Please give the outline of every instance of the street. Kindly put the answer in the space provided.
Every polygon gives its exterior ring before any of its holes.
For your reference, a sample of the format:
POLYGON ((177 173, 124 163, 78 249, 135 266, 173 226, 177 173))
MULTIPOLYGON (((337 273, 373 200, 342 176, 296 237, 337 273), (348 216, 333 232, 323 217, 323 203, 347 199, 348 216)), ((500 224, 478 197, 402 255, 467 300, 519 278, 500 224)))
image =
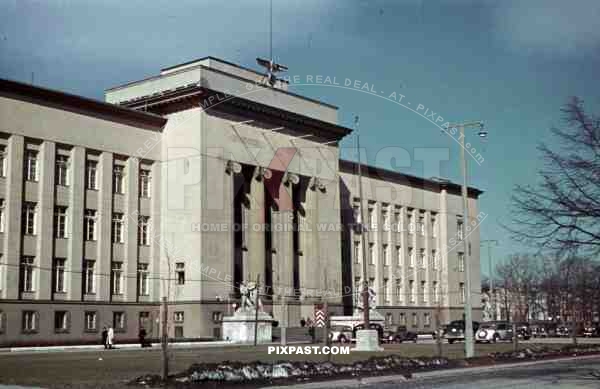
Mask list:
MULTIPOLYGON (((561 362, 551 362, 533 366, 497 370, 492 372, 484 372, 473 374, 461 372, 455 375, 446 375, 434 378, 416 379, 402 382, 384 383, 379 382, 360 386, 364 388, 391 389, 415 389, 419 388, 442 389, 463 389, 536 388, 542 388, 551 387, 559 389, 576 388, 600 388, 600 358, 593 359, 565 361, 561 362)), ((323 384, 322 388, 331 387, 323 384)))
MULTIPOLYGON (((0 384, 13 384, 46 387, 106 387, 115 388, 136 377, 145 374, 161 374, 161 353, 159 348, 155 347, 150 349, 131 349, 43 352, 22 352, 0 353, 0 384)), ((318 360, 325 361, 329 357, 322 355, 286 355, 280 356, 267 353, 267 346, 254 347, 250 346, 232 346, 214 348, 192 347, 170 349, 170 373, 176 373, 185 370, 194 363, 222 362, 227 360, 246 362, 258 360, 266 361, 287 360, 318 360)), ((397 354, 407 357, 430 356, 435 355, 436 346, 431 339, 415 344, 411 343, 388 345, 384 345, 385 349, 384 354, 397 354)), ((476 344, 476 355, 486 355, 492 352, 512 350, 512 343, 499 343, 497 344, 476 344)), ((361 353, 351 352, 350 355, 331 355, 331 362, 349 362, 366 359, 374 355, 383 355, 379 353, 361 353)), ((449 358, 462 358, 464 354, 464 343, 451 344, 443 343, 443 355, 449 358)), ((522 348, 530 347, 532 342, 521 343, 522 348)), ((548 345, 552 339, 543 342, 548 345)), ((562 339, 557 341, 567 342, 562 339)))

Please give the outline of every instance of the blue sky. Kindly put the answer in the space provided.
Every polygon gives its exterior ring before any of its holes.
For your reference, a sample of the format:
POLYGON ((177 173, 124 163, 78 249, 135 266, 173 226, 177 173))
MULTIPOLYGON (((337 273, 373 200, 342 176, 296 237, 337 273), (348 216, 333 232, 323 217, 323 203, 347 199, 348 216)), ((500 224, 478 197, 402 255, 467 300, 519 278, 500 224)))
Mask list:
MULTIPOLYGON (((561 124, 560 108, 573 94, 584 98, 589 109, 599 112, 598 73, 600 66, 600 1, 530 0, 526 1, 410 0, 387 1, 313 0, 290 1, 273 0, 274 57, 289 66, 291 75, 320 75, 367 82, 379 91, 402 93, 413 105, 421 104, 450 121, 485 119, 491 136, 484 145, 472 134, 477 149, 486 160, 479 166, 471 161, 469 169, 470 184, 486 190, 481 199, 481 210, 490 215, 482 226, 481 238, 501 240, 494 253, 498 260, 511 253, 528 249, 513 242, 498 222, 508 223, 507 214, 512 186, 535 181, 535 170, 541 166, 535 146, 541 141, 550 142, 549 129, 561 124)), ((161 68, 210 54, 253 68, 255 56, 269 56, 268 0, 252 1, 99 1, 57 1, 0 0, 0 77, 30 82, 33 71, 35 84, 101 99, 105 88, 156 74, 161 68)), ((340 106, 340 123, 351 127, 354 114, 360 114, 362 145, 367 148, 369 161, 375 162, 378 149, 397 145, 413 155, 415 148, 448 148, 451 160, 444 162, 438 175, 459 181, 458 147, 433 124, 409 110, 374 96, 344 89, 307 85, 291 87, 295 91, 340 106)), ((401 171, 427 177, 437 172, 425 171, 422 163, 413 158, 401 171)), ((355 138, 349 137, 341 146, 352 147, 355 138)))

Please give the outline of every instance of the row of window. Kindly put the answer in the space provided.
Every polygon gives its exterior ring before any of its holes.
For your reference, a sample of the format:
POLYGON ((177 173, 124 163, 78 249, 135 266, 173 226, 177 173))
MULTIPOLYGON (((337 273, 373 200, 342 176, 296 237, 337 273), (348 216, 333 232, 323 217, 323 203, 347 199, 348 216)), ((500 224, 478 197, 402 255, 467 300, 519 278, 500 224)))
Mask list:
MULTIPOLYGON (((381 214, 383 229, 385 231, 394 231, 399 232, 404 231, 404 221, 401 215, 401 207, 395 205, 393 213, 394 217, 393 225, 390 219, 390 214, 393 208, 388 204, 383 204, 381 208, 381 214)), ((426 231, 425 211, 421 211, 409 210, 408 232, 412 234, 417 232, 424 236, 426 231)), ((368 220, 366 226, 373 231, 377 231, 378 225, 378 216, 374 207, 369 206, 368 211, 368 220)), ((438 215, 432 212, 430 217, 431 233, 432 237, 437 237, 439 228, 438 215)), ((354 218, 357 222, 361 224, 360 205, 356 204, 353 206, 354 218)), ((355 203, 359 200, 355 198, 355 203)))
MULTIPOLYGON (((387 313, 385 316, 385 326, 390 327, 397 323, 394 320, 394 315, 391 313, 387 313)), ((423 318, 422 321, 424 327, 431 327, 431 314, 427 312, 422 314, 423 318)), ((397 325, 407 326, 407 317, 406 313, 402 312, 398 315, 397 325)), ((411 323, 411 327, 415 328, 419 327, 419 317, 418 313, 414 312, 411 315, 412 318, 411 323)))
MULTIPOLYGON (((394 293, 398 303, 403 303, 405 294, 408 294, 408 303, 414 304, 418 302, 417 295, 416 284, 414 280, 408 280, 408 293, 405 292, 403 282, 401 278, 395 278, 395 289, 394 293)), ((421 281, 419 293, 422 303, 428 303, 430 295, 432 298, 432 302, 436 304, 440 302, 440 291, 439 284, 436 280, 431 283, 431 289, 430 291, 427 281, 421 281)), ((384 278, 380 289, 383 303, 387 305, 391 305, 391 299, 392 293, 391 288, 391 284, 387 278, 384 278)), ((458 297, 459 295, 459 303, 463 304, 465 301, 465 292, 464 283, 460 282, 459 285, 458 297)), ((355 277, 355 291, 361 291, 363 286, 361 277, 355 277)), ((369 285, 372 289, 375 283, 375 278, 369 278, 369 285)))
MULTIPOLYGON (((40 269, 35 263, 35 257, 31 256, 24 256, 21 258, 20 271, 20 290, 23 292, 35 292, 35 284, 36 270, 40 269)), ((52 272, 52 291, 55 293, 66 293, 67 289, 65 273, 71 272, 67 269, 65 258, 55 258, 53 261, 52 272)), ((84 260, 82 268, 82 289, 84 294, 94 294, 96 291, 96 278, 104 275, 96 273, 96 261, 92 260, 84 260)), ((123 295, 124 279, 130 277, 124 273, 123 262, 112 261, 111 266, 110 281, 112 295, 123 295)), ((150 279, 149 264, 145 263, 138 263, 136 278, 137 278, 137 292, 139 296, 145 296, 149 295, 149 281, 150 279)), ((185 263, 176 263, 175 271, 176 275, 176 283, 182 286, 185 282, 185 263)))
MULTIPOLYGON (((35 333, 39 331, 40 321, 40 315, 38 311, 30 310, 22 311, 22 326, 21 328, 23 333, 35 333)), ((69 333, 71 328, 71 312, 62 310, 58 310, 54 312, 54 331, 57 333, 69 333)), ((84 332, 97 332, 100 326, 99 321, 99 315, 97 311, 84 311, 84 332)), ((126 313, 122 311, 112 311, 112 327, 117 332, 125 332, 127 329, 126 313)), ((151 325, 150 318, 150 312, 139 312, 139 319, 140 326, 151 325)), ((184 312, 180 311, 173 312, 173 323, 184 323, 184 312)), ((5 325, 4 314, 0 310, 0 322, 3 324, 0 327, 0 333, 6 330, 5 325)), ((108 326, 107 322, 104 326, 108 326)))
MULTIPOLYGON (((24 202, 23 207, 22 227, 24 235, 37 235, 38 204, 34 202, 24 202)), ((64 206, 56 206, 54 212, 54 237, 58 239, 64 239, 68 238, 68 207, 64 206)), ((87 241, 97 241, 98 218, 96 210, 86 209, 84 213, 84 239, 87 241)), ((126 222, 124 213, 112 213, 112 243, 124 243, 125 239, 125 230, 126 222)), ((150 217, 146 216, 138 215, 138 244, 144 246, 149 246, 151 241, 150 228, 150 217)), ((4 232, 5 224, 5 203, 4 199, 0 199, 0 232, 4 232)))
MULTIPOLYGON (((68 155, 61 154, 57 154, 55 162, 55 184, 61 186, 70 186, 70 163, 68 155)), ((35 182, 39 181, 39 167, 38 152, 34 150, 27 150, 25 155, 24 164, 24 176, 25 180, 35 182)), ((125 166, 117 163, 115 163, 113 167, 112 185, 114 194, 125 194, 126 179, 125 166)), ((98 162, 93 160, 86 160, 86 166, 85 183, 86 189, 95 190, 99 190, 98 175, 98 162)), ((139 196, 143 198, 150 198, 151 188, 151 173, 149 169, 139 169, 139 196)), ((0 145, 0 177, 6 177, 7 171, 7 154, 5 145, 0 145)))

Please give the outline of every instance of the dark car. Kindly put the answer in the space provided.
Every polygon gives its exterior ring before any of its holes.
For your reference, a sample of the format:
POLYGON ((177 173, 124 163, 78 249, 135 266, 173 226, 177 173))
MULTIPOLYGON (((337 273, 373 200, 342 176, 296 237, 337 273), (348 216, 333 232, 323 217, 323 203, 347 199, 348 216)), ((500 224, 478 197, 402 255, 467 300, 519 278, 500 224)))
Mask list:
POLYGON ((385 331, 383 341, 387 343, 394 343, 411 342, 416 343, 418 338, 418 333, 410 331, 404 326, 400 326, 394 331, 385 331))
POLYGON ((523 322, 521 323, 516 323, 516 333, 518 337, 523 339, 525 340, 529 340, 532 336, 532 331, 530 327, 529 323, 523 322))
MULTIPOLYGON (((465 320, 456 320, 451 322, 450 322, 448 326, 444 335, 450 345, 456 341, 464 341, 465 324, 465 320)), ((472 323, 473 334, 474 336, 479 327, 479 323, 474 321, 472 323)))
MULTIPOLYGON (((384 335, 384 329, 380 324, 374 323, 370 323, 369 328, 373 330, 377 330, 379 338, 379 339, 383 339, 384 335)), ((353 339, 356 339, 356 331, 361 330, 365 328, 364 324, 359 324, 354 327, 353 332, 353 339)))

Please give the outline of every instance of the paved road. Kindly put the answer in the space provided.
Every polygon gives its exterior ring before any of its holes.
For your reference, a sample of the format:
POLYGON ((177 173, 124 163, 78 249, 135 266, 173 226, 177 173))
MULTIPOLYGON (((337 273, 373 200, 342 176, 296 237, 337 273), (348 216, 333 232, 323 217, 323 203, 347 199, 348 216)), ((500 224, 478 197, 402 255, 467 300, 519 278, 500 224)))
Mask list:
POLYGON ((519 388, 530 389, 551 387, 557 389, 588 388, 600 389, 600 358, 592 360, 544 363, 540 365, 523 367, 476 374, 461 373, 456 375, 391 383, 378 383, 361 386, 361 388, 376 389, 419 389, 423 388, 438 389, 488 389, 519 388))

